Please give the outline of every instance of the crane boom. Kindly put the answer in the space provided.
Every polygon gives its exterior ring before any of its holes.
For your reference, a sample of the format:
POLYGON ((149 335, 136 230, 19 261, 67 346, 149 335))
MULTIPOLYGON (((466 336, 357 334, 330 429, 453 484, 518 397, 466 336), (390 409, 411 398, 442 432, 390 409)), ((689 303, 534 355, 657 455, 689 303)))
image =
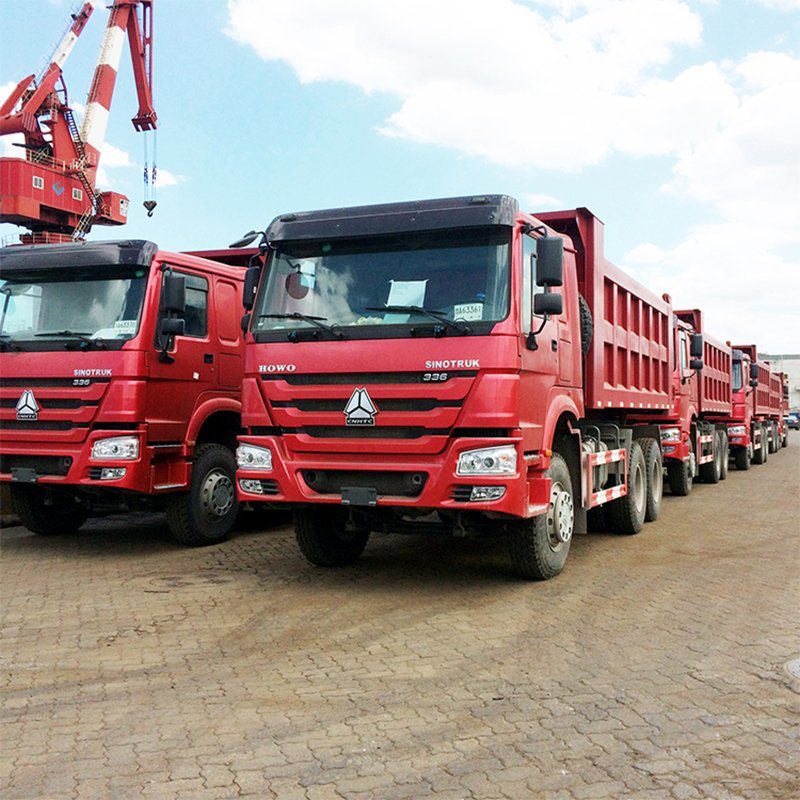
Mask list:
POLYGON ((75 123, 63 79, 62 68, 92 14, 104 0, 86 0, 72 16, 72 22, 57 46, 49 62, 39 76, 29 75, 19 82, 0 108, 0 134, 23 134, 25 159, 0 158, 0 222, 9 222, 29 228, 31 235, 23 236, 24 241, 57 241, 70 238, 82 238, 94 224, 117 225, 126 223, 129 198, 117 192, 96 193, 95 186, 101 149, 104 141, 122 49, 127 33, 139 106, 132 120, 135 130, 145 132, 156 129, 157 118, 152 99, 152 0, 112 0, 105 34, 87 98, 86 111, 80 131, 75 123))

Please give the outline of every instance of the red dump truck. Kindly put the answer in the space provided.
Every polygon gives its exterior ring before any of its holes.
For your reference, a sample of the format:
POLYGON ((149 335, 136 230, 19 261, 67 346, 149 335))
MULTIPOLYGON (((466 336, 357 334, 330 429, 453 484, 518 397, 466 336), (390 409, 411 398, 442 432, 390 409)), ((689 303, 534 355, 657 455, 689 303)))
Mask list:
POLYGON ((733 409, 728 429, 731 450, 737 469, 748 470, 751 462, 759 465, 767 462, 769 452, 776 452, 778 448, 778 422, 781 417, 783 394, 782 382, 778 373, 772 373, 768 363, 758 359, 756 344, 744 345, 733 345, 733 409))
POLYGON ((246 344, 242 434, 237 452, 237 485, 241 501, 293 505, 298 546, 312 563, 338 567, 359 558, 371 532, 506 533, 515 570, 526 578, 548 579, 563 570, 573 533, 586 531, 587 511, 605 505, 610 529, 631 535, 658 512, 663 475, 659 425, 629 422, 629 417, 648 409, 655 420, 672 412, 673 341, 671 305, 604 259, 602 223, 586 208, 531 216, 509 196, 491 195, 286 214, 275 219, 265 233, 269 246, 267 269, 250 268, 244 285, 246 344))
POLYGON ((727 425, 732 409, 732 390, 731 373, 732 355, 730 346, 713 337, 705 330, 702 311, 697 309, 675 311, 674 324, 675 347, 674 400, 671 419, 661 425, 661 444, 671 491, 674 495, 686 495, 691 491, 693 479, 698 476, 706 483, 716 483, 727 476, 728 462, 728 442, 727 425))
MULTIPOLYGON (((40 534, 75 531, 91 514, 156 505, 165 508, 172 533, 179 542, 195 545, 218 541, 227 535, 237 516, 234 451, 240 427, 243 346, 240 328, 243 269, 195 256, 166 252, 145 240, 6 247, 0 251, 0 372, 0 480, 9 487, 14 509, 23 525, 40 534)), ((240 251, 232 262, 245 260, 240 251)))

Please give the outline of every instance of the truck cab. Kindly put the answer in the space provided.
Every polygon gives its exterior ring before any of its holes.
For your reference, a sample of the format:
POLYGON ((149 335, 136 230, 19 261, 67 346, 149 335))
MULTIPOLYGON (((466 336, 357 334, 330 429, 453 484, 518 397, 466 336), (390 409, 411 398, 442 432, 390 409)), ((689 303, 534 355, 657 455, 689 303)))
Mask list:
POLYGON ((204 544, 224 539, 236 520, 237 506, 234 489, 234 447, 241 424, 240 386, 243 367, 243 346, 239 322, 243 269, 207 259, 160 250, 153 242, 138 240, 6 247, 0 253, 0 362, 3 377, 0 389, 0 480, 9 485, 14 507, 23 524, 39 534, 75 530, 92 514, 131 508, 164 507, 175 539, 190 544, 204 544))
POLYGON ((586 531, 588 510, 605 504, 618 532, 638 533, 650 508, 657 516, 662 470, 656 426, 645 442, 624 417, 632 409, 650 408, 665 414, 670 404, 668 305, 604 259, 601 222, 585 208, 533 216, 520 210, 517 200, 503 195, 473 196, 282 214, 264 232, 270 249, 266 270, 254 268, 245 280, 246 361, 242 395, 244 435, 239 437, 237 487, 241 501, 292 506, 298 543, 306 558, 320 566, 342 566, 359 558, 371 533, 507 534, 514 569, 525 578, 550 579, 563 569, 574 531, 586 531))

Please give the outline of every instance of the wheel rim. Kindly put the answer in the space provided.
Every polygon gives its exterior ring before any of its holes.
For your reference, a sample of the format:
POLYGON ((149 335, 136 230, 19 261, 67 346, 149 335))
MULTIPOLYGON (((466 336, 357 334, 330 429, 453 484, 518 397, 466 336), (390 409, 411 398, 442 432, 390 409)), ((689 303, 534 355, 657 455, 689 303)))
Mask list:
POLYGON ((644 510, 646 500, 646 484, 644 471, 640 463, 634 466, 632 486, 634 503, 638 514, 644 510))
POLYGON ((557 551, 570 542, 574 524, 574 507, 571 494, 565 490, 562 483, 556 481, 551 484, 550 502, 546 518, 548 543, 552 551, 557 551))
POLYGON ((652 496, 655 504, 659 504, 663 492, 663 470, 662 466, 657 459, 654 459, 651 472, 651 478, 652 496))
POLYGON ((200 505, 204 514, 208 519, 217 520, 225 516, 232 508, 235 495, 233 483, 228 475, 220 470, 212 470, 205 477, 200 492, 200 505))

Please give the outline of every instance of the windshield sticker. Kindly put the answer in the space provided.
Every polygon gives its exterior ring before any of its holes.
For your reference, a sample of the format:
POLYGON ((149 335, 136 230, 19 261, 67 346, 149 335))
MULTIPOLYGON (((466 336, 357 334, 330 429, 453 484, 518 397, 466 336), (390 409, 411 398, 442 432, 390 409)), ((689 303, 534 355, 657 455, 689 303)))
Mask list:
MULTIPOLYGON (((392 306, 412 306, 423 307, 424 303, 427 284, 427 280, 409 281, 389 280, 390 287, 387 305, 392 306)), ((410 315, 399 313, 389 313, 384 316, 384 324, 402 324, 408 322, 410 315)))
POLYGON ((137 327, 137 320, 118 320, 114 322, 114 329, 117 334, 135 334, 137 327))
POLYGON ((479 302, 456 304, 453 310, 453 316, 454 320, 473 321, 479 321, 483 319, 483 303, 479 302))

